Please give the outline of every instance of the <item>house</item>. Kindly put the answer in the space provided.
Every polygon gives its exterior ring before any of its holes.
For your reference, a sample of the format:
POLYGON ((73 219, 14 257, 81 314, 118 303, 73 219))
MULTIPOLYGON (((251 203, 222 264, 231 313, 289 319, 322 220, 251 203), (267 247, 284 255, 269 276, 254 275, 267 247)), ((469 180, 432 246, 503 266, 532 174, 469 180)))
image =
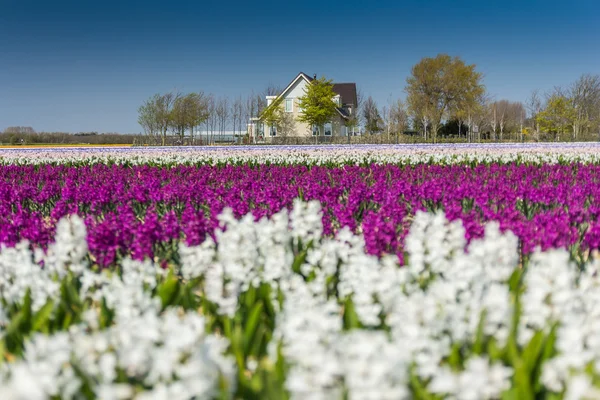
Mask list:
POLYGON ((357 134, 359 127, 350 127, 349 122, 353 119, 357 105, 357 92, 355 83, 333 83, 333 90, 336 94, 333 100, 338 104, 337 112, 330 122, 326 123, 320 133, 318 128, 296 120, 302 112, 298 100, 305 92, 306 86, 316 79, 316 75, 311 77, 301 71, 278 96, 266 96, 267 106, 276 101, 281 101, 285 113, 290 113, 290 126, 286 132, 277 132, 277 126, 268 126, 258 118, 251 118, 248 129, 255 142, 268 141, 272 138, 280 136, 295 137, 309 137, 321 134, 325 136, 352 136, 357 134))

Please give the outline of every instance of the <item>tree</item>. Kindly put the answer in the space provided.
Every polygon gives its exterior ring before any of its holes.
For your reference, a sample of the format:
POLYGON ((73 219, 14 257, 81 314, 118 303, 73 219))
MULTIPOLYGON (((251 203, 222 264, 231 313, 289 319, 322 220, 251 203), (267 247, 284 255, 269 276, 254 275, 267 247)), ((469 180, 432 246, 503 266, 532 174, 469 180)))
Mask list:
POLYGON ((370 95, 366 100, 363 105, 363 116, 365 123, 365 130, 371 135, 379 132, 382 130, 381 125, 383 121, 380 115, 376 102, 375 102, 370 95))
POLYGON ((215 130, 216 130, 218 120, 216 110, 216 101, 214 95, 210 94, 207 98, 207 111, 208 117, 205 121, 206 131, 206 138, 208 143, 212 143, 215 130))
POLYGON ((190 93, 190 101, 192 105, 191 111, 190 118, 188 122, 190 131, 192 144, 194 139, 193 133, 195 128, 200 125, 204 122, 209 118, 209 98, 202 92, 195 93, 190 93))
POLYGON ((555 133, 555 140, 560 140, 560 135, 569 131, 569 128, 573 128, 573 123, 576 117, 576 111, 572 100, 564 96, 557 94, 553 94, 548 99, 545 108, 537 115, 537 121, 541 129, 549 133, 555 133))
POLYGON ((231 108, 231 114, 233 129, 234 134, 237 134, 238 130, 241 134, 242 128, 244 117, 244 105, 241 96, 238 96, 233 102, 231 108))
POLYGON ((226 130, 229 113, 228 99, 224 97, 220 99, 216 102, 216 107, 215 111, 218 119, 219 133, 221 140, 223 140, 223 136, 226 130))
POLYGON ((398 99, 390 108, 390 122, 393 133, 394 131, 398 135, 402 134, 408 126, 409 119, 405 104, 402 100, 398 99))
POLYGON ((459 57, 451 57, 445 54, 440 54, 434 58, 424 58, 412 68, 411 75, 407 80, 406 90, 409 107, 413 112, 428 120, 431 125, 433 141, 436 141, 437 132, 443 119, 448 118, 450 111, 459 108, 458 104, 470 98, 476 98, 484 93, 484 87, 481 82, 483 76, 475 70, 475 65, 466 65, 459 57))
POLYGON ((30 135, 36 133, 34 129, 32 127, 24 126, 14 126, 10 127, 7 127, 4 131, 3 133, 8 134, 30 135))
POLYGON ((567 91, 567 95, 572 101, 575 112, 575 117, 573 123, 573 133, 575 140, 581 132, 593 128, 594 122, 598 123, 598 118, 600 115, 600 75, 596 75, 584 74, 576 81, 571 85, 567 91))
POLYGON ((526 113, 524 104, 520 102, 510 102, 507 110, 506 117, 506 124, 508 131, 513 132, 518 132, 520 135, 522 141, 523 139, 523 126, 526 113))
POLYGON ((332 80, 328 80, 324 77, 312 80, 304 89, 304 94, 298 98, 299 107, 304 111, 297 116, 298 121, 308 124, 310 126, 317 126, 319 136, 322 133, 324 125, 331 120, 337 111, 337 105, 333 99, 336 95, 333 89, 332 80))
POLYGON ((142 127, 144 131, 149 137, 153 137, 159 133, 159 127, 157 117, 156 102, 152 99, 145 101, 138 109, 138 123, 142 127))
POLYGON ((489 127, 488 120, 488 111, 490 107, 490 103, 491 101, 489 96, 483 95, 473 109, 469 112, 469 136, 472 141, 478 140, 480 143, 481 139, 482 132, 489 127))
POLYGON ((177 96, 173 104, 173 108, 171 114, 171 128, 174 133, 178 134, 180 138, 181 144, 183 144, 184 137, 185 131, 189 123, 190 115, 192 111, 190 109, 190 103, 187 98, 187 96, 177 96))
POLYGON ((146 101, 138 110, 138 122, 149 135, 160 134, 162 135, 162 145, 165 145, 166 141, 166 134, 168 129, 172 126, 173 110, 173 106, 176 100, 181 94, 170 92, 166 94, 156 94, 146 101))
POLYGON ((460 137, 462 132, 461 130, 462 126, 466 124, 468 128, 467 129, 466 136, 468 141, 472 141, 472 125, 473 113, 477 111, 485 101, 484 96, 484 92, 474 91, 462 93, 462 94, 454 103, 449 111, 450 117, 456 119, 458 130, 458 136, 460 137))
POLYGON ((162 134, 162 143, 163 147, 166 143, 166 137, 167 131, 172 125, 173 110, 173 106, 176 100, 180 97, 179 93, 170 92, 163 95, 158 94, 153 97, 154 104, 156 115, 156 122, 159 129, 162 134))
POLYGON ((499 140, 502 141, 505 127, 507 123, 507 118, 509 113, 510 103, 508 100, 502 100, 495 102, 497 112, 498 122, 500 131, 500 135, 499 140))
POLYGON ((536 136, 536 140, 539 140, 540 128, 538 122, 538 115, 543 109, 542 99, 540 98, 538 88, 532 91, 529 97, 526 101, 526 107, 529 112, 530 118, 533 124, 533 128, 535 132, 536 136))
POLYGON ((263 112, 261 115, 261 121, 266 124, 269 128, 274 127, 276 128, 277 136, 286 137, 293 135, 295 132, 295 127, 293 115, 292 113, 286 112, 283 103, 283 98, 278 98, 273 101, 263 112))
MULTIPOLYGON (((192 92, 181 98, 179 102, 184 111, 184 117, 181 128, 182 128, 180 135, 182 142, 184 136, 183 132, 185 129, 189 129, 191 142, 193 145, 194 137, 194 129, 201 124, 206 121, 209 116, 208 101, 208 97, 202 92, 192 92)), ((178 107, 174 106, 175 110, 178 107)))
POLYGON ((490 125, 494 133, 494 139, 497 139, 496 132, 496 128, 499 127, 499 140, 502 141, 505 132, 517 132, 522 126, 524 115, 524 107, 522 103, 518 102, 514 102, 507 100, 500 100, 492 103, 490 107, 490 125))
POLYGON ((425 100, 424 96, 412 98, 412 101, 408 103, 408 109, 413 121, 414 128, 417 130, 421 127, 423 131, 423 138, 427 141, 427 133, 430 126, 431 116, 431 108, 425 100))

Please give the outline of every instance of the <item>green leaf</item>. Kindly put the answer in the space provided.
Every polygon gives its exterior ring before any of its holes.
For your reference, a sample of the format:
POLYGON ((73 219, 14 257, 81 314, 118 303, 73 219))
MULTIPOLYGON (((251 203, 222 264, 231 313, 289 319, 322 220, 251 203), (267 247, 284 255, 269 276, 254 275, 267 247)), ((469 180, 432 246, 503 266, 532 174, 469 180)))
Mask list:
POLYGON ((518 359, 513 365, 514 371, 514 379, 515 385, 518 390, 518 395, 519 400, 534 400, 534 395, 529 372, 526 365, 522 360, 518 359))
POLYGON ((538 359, 543 348, 544 342, 544 335, 542 331, 537 331, 533 336, 527 345, 524 349, 522 353, 522 359, 528 372, 532 372, 536 366, 538 359))
POLYGON ((306 250, 302 250, 294 259, 294 260, 292 264, 292 271, 298 274, 301 274, 301 268, 300 268, 306 260, 307 252, 306 250))
POLYGON ((54 309, 54 302, 50 298, 46 303, 33 317, 32 322, 32 331, 39 331, 48 332, 49 329, 48 322, 49 321, 54 309))
POLYGON ((172 305, 178 293, 179 286, 179 282, 177 278, 171 275, 170 275, 158 286, 157 290, 157 294, 160 299, 162 303, 163 309, 170 305, 172 305))
POLYGON ((481 312, 480 318, 477 329, 475 341, 473 346, 473 350, 474 354, 480 355, 483 353, 484 343, 484 327, 486 316, 486 309, 481 312))
POLYGON ((344 329, 348 330, 362 327, 361 326, 361 323, 354 307, 352 299, 350 297, 345 301, 344 308, 343 320, 344 324, 344 329))
POLYGON ((112 323, 113 318, 114 316, 114 312, 107 306, 105 298, 102 298, 99 320, 99 326, 104 329, 105 328, 109 327, 112 323))
POLYGON ((517 388, 514 387, 502 393, 501 400, 519 400, 519 393, 517 388))
POLYGON ((448 360, 447 359, 448 364, 452 370, 457 371, 462 367, 462 358, 461 353, 460 351, 461 347, 460 343, 455 342, 452 346, 448 360))
POLYGON ((487 353, 490 359, 491 363, 499 361, 503 358, 503 354, 504 354, 501 348, 499 348, 497 343, 495 339, 491 338, 488 342, 487 349, 487 353))
POLYGON ((248 356, 248 351, 252 343, 252 341, 255 335, 256 328, 259 322, 263 308, 262 302, 260 302, 255 304, 250 313, 246 322, 244 332, 244 352, 245 356, 248 356))
POLYGON ((422 400, 433 400, 433 396, 428 392, 414 371, 414 366, 410 371, 410 376, 409 380, 412 391, 415 399, 422 400))

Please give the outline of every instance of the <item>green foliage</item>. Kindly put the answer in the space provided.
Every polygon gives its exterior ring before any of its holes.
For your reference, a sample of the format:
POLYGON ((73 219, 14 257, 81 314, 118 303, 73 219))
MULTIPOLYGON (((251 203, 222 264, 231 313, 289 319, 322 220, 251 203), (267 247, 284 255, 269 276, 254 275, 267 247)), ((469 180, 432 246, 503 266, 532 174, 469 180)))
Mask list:
MULTIPOLYGON (((273 341, 277 312, 283 303, 282 292, 277 286, 258 282, 239 294, 236 312, 230 316, 218 313, 218 307, 204 297, 204 283, 201 277, 186 281, 179 275, 176 267, 170 267, 166 274, 157 277, 158 283, 153 293, 161 300, 162 308, 180 307, 184 310, 200 312, 205 319, 207 332, 222 334, 230 343, 229 352, 236 361, 238 372, 234 398, 247 399, 288 399, 285 384, 288 368, 281 351, 281 344, 273 341), (268 345, 275 345, 276 360, 267 356, 268 345)), ((480 356, 488 358, 491 364, 501 364, 511 367, 514 372, 510 388, 503 393, 502 399, 543 399, 556 395, 547 391, 540 381, 543 364, 556 354, 557 325, 536 331, 527 343, 520 345, 518 339, 521 314, 521 295, 525 289, 523 279, 528 269, 525 264, 524 268, 517 267, 507 281, 510 291, 513 314, 508 338, 503 345, 485 333, 486 311, 482 312, 474 336, 463 341, 453 343, 449 353, 442 363, 455 372, 463 371, 470 357, 480 356)), ((3 329, 0 339, 0 363, 9 362, 23 355, 25 341, 34 333, 51 334, 58 331, 66 331, 73 325, 81 322, 86 311, 96 309, 99 329, 105 329, 113 323, 114 313, 103 299, 97 302, 80 297, 81 281, 69 273, 60 282, 59 295, 34 311, 31 292, 27 291, 19 304, 3 304, 8 323, 3 329)), ((365 326, 361 321, 351 296, 340 298, 336 290, 335 274, 331 282, 331 294, 343 308, 343 330, 362 329, 386 329, 386 326, 365 326)), ((414 399, 440 399, 444 396, 430 393, 428 389, 430 381, 420 378, 414 366, 410 371, 408 384, 414 399)), ((313 242, 303 243, 299 240, 291 245, 295 256, 290 268, 308 282, 312 279, 310 272, 303 274, 302 267, 313 242)), ((74 365, 74 369, 82 383, 81 391, 85 398, 93 398, 88 377, 74 365)), ((227 398, 230 383, 223 380, 218 398, 227 398)), ((423 281, 420 285, 424 288, 432 281, 423 281)))
POLYGON ((209 116, 207 100, 202 93, 189 93, 189 94, 177 97, 174 102, 171 114, 171 122, 173 130, 178 133, 181 139, 183 140, 185 130, 189 129, 193 132, 193 128, 199 125, 208 119, 209 116))
POLYGON ((475 64, 467 65, 459 57, 451 57, 446 54, 440 54, 433 58, 425 57, 411 69, 411 75, 407 80, 406 92, 409 109, 415 118, 421 120, 425 118, 431 125, 434 142, 443 117, 447 118, 452 111, 464 108, 466 104, 470 104, 483 95, 485 86, 481 83, 482 74, 475 71, 475 64))
POLYGON ((541 130, 546 132, 558 134, 572 132, 574 120, 576 119, 576 111, 572 100, 571 99, 561 95, 555 94, 548 99, 546 106, 537 116, 536 120, 539 125, 541 130))
POLYGON ((321 127, 332 119, 336 112, 337 106, 333 99, 336 95, 333 89, 332 80, 328 80, 324 77, 313 80, 310 84, 306 86, 304 95, 298 98, 299 106, 303 111, 297 118, 298 121, 303 122, 311 126, 317 126, 321 131, 321 127))

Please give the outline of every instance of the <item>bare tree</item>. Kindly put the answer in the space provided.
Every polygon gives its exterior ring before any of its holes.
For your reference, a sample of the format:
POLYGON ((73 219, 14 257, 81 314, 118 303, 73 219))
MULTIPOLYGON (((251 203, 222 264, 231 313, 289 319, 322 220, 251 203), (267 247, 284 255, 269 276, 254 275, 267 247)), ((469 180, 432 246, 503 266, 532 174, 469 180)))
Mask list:
POLYGON ((227 127, 227 123, 229 115, 228 99, 224 97, 218 100, 216 104, 216 114, 218 119, 219 135, 222 143, 223 139, 223 136, 225 132, 227 127))
POLYGON ((190 130, 190 144, 194 145, 194 129, 208 119, 209 115, 208 102, 208 98, 202 91, 195 93, 188 94, 189 112, 187 121, 187 126, 190 130))
POLYGON ((3 133, 8 134, 35 134, 35 130, 31 127, 21 126, 13 126, 11 127, 7 127, 4 131, 3 133))
POLYGON ((498 122, 497 115, 497 102, 494 101, 494 102, 489 105, 488 116, 489 114, 489 124, 492 129, 493 135, 493 140, 497 140, 497 135, 496 131, 498 122))
POLYGON ((216 112, 216 100, 214 95, 210 94, 207 98, 207 111, 208 117, 205 121, 206 131, 206 140, 210 145, 214 139, 214 133, 217 127, 218 119, 216 112))
POLYGON ((496 117, 500 131, 499 141, 502 141, 503 139, 504 130, 506 125, 510 106, 510 102, 507 100, 502 100, 495 102, 496 117))
POLYGON ((471 123, 472 124, 469 128, 470 131, 473 131, 472 140, 481 141, 481 135, 484 130, 490 127, 489 120, 489 111, 491 108, 491 97, 488 95, 483 95, 478 103, 471 111, 470 115, 471 123))
POLYGON ((507 132, 517 132, 522 134, 522 126, 524 121, 525 113, 525 108, 522 102, 509 102, 507 109, 505 113, 505 124, 507 132))
POLYGON ((365 124, 364 117, 362 110, 364 105, 364 95, 361 89, 359 87, 357 90, 357 103, 355 106, 354 114, 356 117, 356 122, 357 126, 361 126, 365 124))
POLYGON ((542 99, 539 94, 539 90, 535 88, 531 93, 527 100, 525 105, 529 113, 530 119, 532 122, 536 137, 536 140, 539 140, 540 136, 540 129, 539 124, 537 121, 539 113, 543 110, 543 103, 542 99))
POLYGON ((408 125, 409 118, 405 103, 399 98, 390 108, 390 114, 389 118, 392 130, 396 135, 397 138, 405 131, 408 125))
POLYGON ((244 104, 241 97, 242 96, 238 96, 232 104, 231 110, 231 114, 233 129, 234 134, 241 134, 242 130, 242 124, 244 120, 244 104))
POLYGON ((363 117, 365 121, 365 127, 366 131, 370 134, 379 133, 381 130, 381 125, 382 119, 379 112, 376 102, 369 96, 364 103, 363 108, 363 117))
POLYGON ((576 139, 581 132, 591 129, 595 122, 597 123, 600 110, 600 75, 584 74, 567 89, 568 95, 572 100, 575 111, 575 119, 573 125, 573 130, 574 138, 576 139))

